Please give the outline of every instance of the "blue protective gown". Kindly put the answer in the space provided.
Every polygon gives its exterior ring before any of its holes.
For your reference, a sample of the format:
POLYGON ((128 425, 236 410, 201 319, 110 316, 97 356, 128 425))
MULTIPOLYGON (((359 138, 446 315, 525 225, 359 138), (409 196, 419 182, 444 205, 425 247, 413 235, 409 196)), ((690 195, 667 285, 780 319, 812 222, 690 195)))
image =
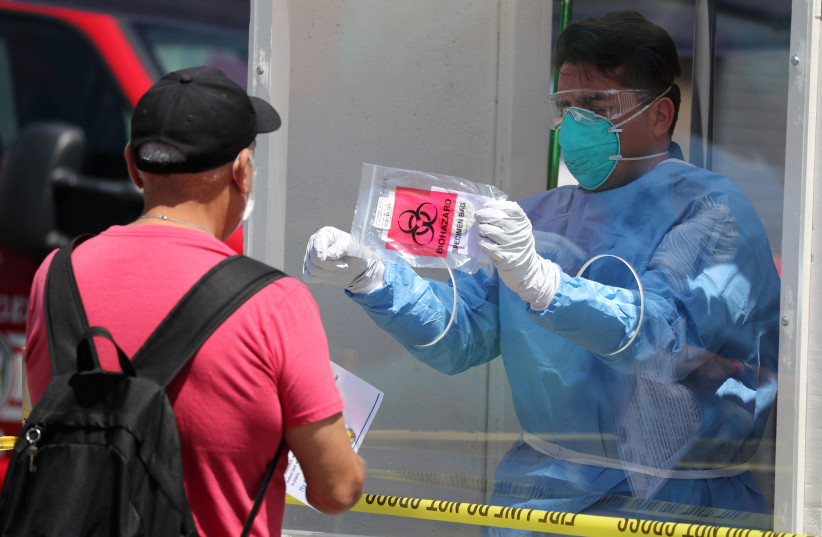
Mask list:
POLYGON ((671 158, 627 186, 595 193, 576 187, 560 187, 519 202, 532 222, 538 254, 556 262, 562 270, 560 286, 546 311, 535 312, 494 275, 454 273, 459 296, 453 325, 443 339, 431 347, 415 347, 433 341, 447 325, 453 304, 451 284, 423 279, 406 265, 386 265, 386 286, 364 295, 351 295, 380 327, 390 333, 419 360, 445 373, 455 374, 501 356, 513 393, 513 404, 524 433, 541 444, 518 440, 497 467, 493 504, 539 509, 625 516, 602 499, 618 495, 761 513, 769 510, 752 474, 735 467, 746 462, 757 448, 775 398, 780 284, 765 231, 751 204, 730 179, 671 158), (632 266, 642 283, 643 309, 636 279, 622 261, 608 256, 597 260, 578 278, 577 273, 586 261, 602 253, 619 257, 632 266), (612 354, 631 341, 643 313, 637 335, 624 351, 612 354))

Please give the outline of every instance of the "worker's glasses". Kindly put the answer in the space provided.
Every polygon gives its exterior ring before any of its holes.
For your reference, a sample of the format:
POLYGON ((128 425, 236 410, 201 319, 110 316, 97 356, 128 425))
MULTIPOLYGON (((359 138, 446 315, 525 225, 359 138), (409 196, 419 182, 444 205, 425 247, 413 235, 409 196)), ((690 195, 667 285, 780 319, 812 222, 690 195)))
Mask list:
POLYGON ((592 89, 572 89, 551 94, 546 99, 549 118, 549 125, 552 130, 559 128, 569 107, 575 107, 588 110, 609 120, 615 120, 625 115, 635 109, 653 100, 655 95, 651 91, 638 89, 610 89, 606 90, 592 89))

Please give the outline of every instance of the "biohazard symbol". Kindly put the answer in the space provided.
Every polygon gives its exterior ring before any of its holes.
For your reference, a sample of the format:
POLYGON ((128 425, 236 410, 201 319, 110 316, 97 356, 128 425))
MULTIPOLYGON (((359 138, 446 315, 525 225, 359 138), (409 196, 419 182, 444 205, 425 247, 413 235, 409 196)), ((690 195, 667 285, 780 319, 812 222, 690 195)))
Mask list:
POLYGON ((418 206, 416 210, 409 209, 400 214, 398 218, 398 226, 401 231, 410 235, 416 244, 423 246, 431 242, 435 238, 434 223, 437 218, 438 213, 436 208, 431 202, 424 202, 418 206))

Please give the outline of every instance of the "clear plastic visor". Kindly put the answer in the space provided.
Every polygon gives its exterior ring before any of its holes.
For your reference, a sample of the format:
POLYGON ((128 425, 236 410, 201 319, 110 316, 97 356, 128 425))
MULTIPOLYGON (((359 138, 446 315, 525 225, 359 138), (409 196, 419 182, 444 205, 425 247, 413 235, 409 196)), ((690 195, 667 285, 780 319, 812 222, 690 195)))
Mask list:
POLYGON ((575 107, 588 110, 609 120, 615 120, 627 114, 637 108, 653 100, 654 95, 651 91, 638 89, 611 89, 607 90, 591 89, 575 89, 562 91, 549 95, 546 99, 550 129, 558 129, 564 118, 568 108, 575 107))

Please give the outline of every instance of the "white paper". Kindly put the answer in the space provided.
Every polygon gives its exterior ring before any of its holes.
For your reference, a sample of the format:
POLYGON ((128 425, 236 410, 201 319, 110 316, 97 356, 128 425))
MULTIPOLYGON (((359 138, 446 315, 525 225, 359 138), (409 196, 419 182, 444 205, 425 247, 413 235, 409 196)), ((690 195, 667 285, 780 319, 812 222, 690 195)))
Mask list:
MULTIPOLYGON (((343 368, 332 362, 332 369, 334 373, 337 387, 343 399, 345 406, 342 414, 352 447, 357 453, 382 401, 383 393, 374 387, 343 368)), ((287 494, 305 504, 309 505, 306 499, 305 492, 306 485, 302 470, 293 454, 289 450, 288 457, 288 464, 284 474, 287 494)))

